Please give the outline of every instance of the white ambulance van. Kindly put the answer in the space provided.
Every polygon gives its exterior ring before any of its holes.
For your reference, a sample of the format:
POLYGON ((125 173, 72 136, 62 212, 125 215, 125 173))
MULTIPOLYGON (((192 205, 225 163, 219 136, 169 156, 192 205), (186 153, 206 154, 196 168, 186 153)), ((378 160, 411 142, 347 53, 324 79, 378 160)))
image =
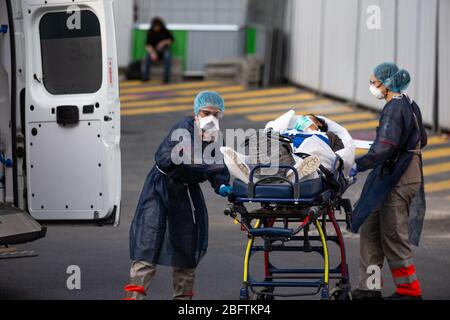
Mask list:
POLYGON ((118 74, 113 7, 113 0, 0 0, 0 244, 0 248, 31 241, 44 237, 46 229, 40 225, 52 222, 119 225, 121 194, 120 111, 118 74))

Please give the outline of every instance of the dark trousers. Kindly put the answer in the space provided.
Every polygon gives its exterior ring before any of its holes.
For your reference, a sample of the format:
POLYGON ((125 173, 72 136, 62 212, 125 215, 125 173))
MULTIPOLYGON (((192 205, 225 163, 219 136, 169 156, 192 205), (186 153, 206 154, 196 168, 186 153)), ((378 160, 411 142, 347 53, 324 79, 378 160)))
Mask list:
MULTIPOLYGON (((158 53, 159 60, 162 60, 164 64, 164 82, 166 83, 170 82, 172 59, 171 53, 169 48, 165 48, 162 52, 158 53)), ((152 65, 154 62, 151 58, 149 54, 148 53, 146 58, 145 65, 143 80, 149 80, 150 78, 150 74, 152 65)))

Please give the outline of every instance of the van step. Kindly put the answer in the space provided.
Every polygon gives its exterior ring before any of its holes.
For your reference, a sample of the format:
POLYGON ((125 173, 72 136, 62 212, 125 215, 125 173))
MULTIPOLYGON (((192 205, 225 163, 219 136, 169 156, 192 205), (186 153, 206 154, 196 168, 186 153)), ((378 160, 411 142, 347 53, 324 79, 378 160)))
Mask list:
POLYGON ((39 255, 38 251, 32 250, 27 250, 25 249, 19 250, 15 248, 0 248, 0 260, 5 259, 15 259, 20 258, 35 257, 39 255))
POLYGON ((0 246, 13 245, 30 242, 44 237, 46 233, 46 228, 42 226, 37 222, 27 213, 11 206, 0 203, 0 246))

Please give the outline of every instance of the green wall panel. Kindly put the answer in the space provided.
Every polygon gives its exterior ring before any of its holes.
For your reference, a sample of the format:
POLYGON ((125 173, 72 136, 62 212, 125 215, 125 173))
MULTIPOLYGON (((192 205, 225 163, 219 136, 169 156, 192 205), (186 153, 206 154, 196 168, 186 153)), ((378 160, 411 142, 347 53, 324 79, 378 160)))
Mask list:
POLYGON ((251 55, 256 53, 256 46, 257 36, 257 32, 256 28, 248 27, 246 29, 246 53, 251 55))

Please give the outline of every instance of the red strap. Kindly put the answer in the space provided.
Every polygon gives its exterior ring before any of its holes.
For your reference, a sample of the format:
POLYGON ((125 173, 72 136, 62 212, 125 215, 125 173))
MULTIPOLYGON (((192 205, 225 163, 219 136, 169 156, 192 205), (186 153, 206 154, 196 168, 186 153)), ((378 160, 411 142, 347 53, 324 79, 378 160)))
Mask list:
POLYGON ((393 146, 396 147, 397 145, 393 142, 384 138, 380 138, 379 141, 381 143, 388 144, 393 146))
MULTIPOLYGON (((397 284, 397 293, 404 295, 411 296, 419 296, 421 295, 421 291, 420 284, 418 280, 415 280, 409 283, 401 284, 397 284)), ((409 265, 411 266, 400 268, 396 268, 391 270, 394 278, 410 277, 416 273, 416 270, 414 265, 409 265)))
POLYGON ((309 222, 310 218, 309 214, 308 217, 307 215, 302 224, 302 226, 304 226, 309 222))
POLYGON ((394 278, 404 277, 408 277, 414 275, 416 272, 415 266, 413 265, 409 265, 411 266, 405 267, 392 269, 392 274, 394 278))
POLYGON ((186 292, 188 293, 183 294, 183 296, 188 297, 193 297, 194 296, 194 292, 192 291, 190 292, 186 292))
POLYGON ((421 295, 421 290, 420 285, 418 280, 416 280, 411 283, 407 284, 402 284, 397 286, 397 293, 408 296, 414 296, 416 297, 421 295))
POLYGON ((140 294, 145 296, 146 295, 145 288, 144 286, 132 285, 128 285, 123 289, 127 292, 136 292, 140 294))
POLYGON ((134 298, 124 298, 124 301, 136 301, 136 299, 134 298))

